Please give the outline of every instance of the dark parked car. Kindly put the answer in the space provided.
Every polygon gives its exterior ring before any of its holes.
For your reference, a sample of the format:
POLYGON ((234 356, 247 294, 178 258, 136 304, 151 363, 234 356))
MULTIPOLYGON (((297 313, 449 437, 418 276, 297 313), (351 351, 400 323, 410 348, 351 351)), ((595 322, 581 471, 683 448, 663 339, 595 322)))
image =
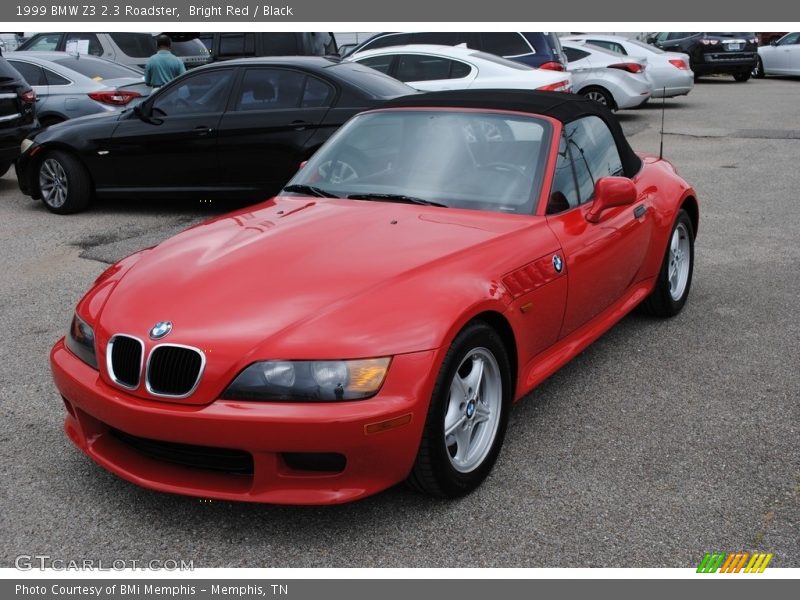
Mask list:
POLYGON ((195 69, 170 82, 134 108, 107 115, 83 117, 57 125, 36 134, 16 164, 20 188, 25 194, 42 199, 50 211, 63 214, 84 210, 91 198, 137 198, 145 196, 164 198, 240 198, 257 201, 276 193, 297 170, 335 130, 356 113, 391 98, 416 93, 415 89, 365 66, 319 57, 292 57, 281 59, 245 59, 217 63, 195 69))
POLYGON ((454 46, 464 44, 469 48, 478 50, 520 62, 538 68, 565 71, 568 60, 562 49, 558 36, 552 32, 388 32, 377 34, 350 50, 348 55, 363 51, 392 46, 412 44, 430 44, 454 46))
POLYGON ((659 32, 654 39, 654 45, 663 50, 687 53, 690 58, 690 67, 696 77, 709 74, 731 74, 736 81, 743 82, 750 78, 752 70, 756 66, 758 41, 755 32, 659 32))
POLYGON ((37 126, 34 107, 36 98, 35 93, 18 71, 11 66, 5 58, 0 57, 0 177, 6 173, 20 152, 20 144, 37 126))
POLYGON ((339 54, 334 34, 329 32, 224 32, 201 35, 200 41, 209 47, 212 61, 227 60, 252 57, 298 56, 335 56, 339 54))

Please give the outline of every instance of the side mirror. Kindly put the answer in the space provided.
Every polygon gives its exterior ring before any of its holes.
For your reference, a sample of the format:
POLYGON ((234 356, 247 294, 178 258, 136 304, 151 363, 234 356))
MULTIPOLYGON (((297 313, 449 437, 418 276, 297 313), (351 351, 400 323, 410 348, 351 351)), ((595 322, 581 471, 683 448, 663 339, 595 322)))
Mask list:
POLYGON ((610 208, 631 205, 636 201, 637 195, 636 187, 630 179, 624 177, 610 176, 601 178, 595 183, 594 199, 589 210, 586 215, 586 220, 591 223, 596 223, 600 222, 602 212, 610 208))
POLYGON ((133 108, 133 112, 135 116, 144 122, 149 124, 158 125, 162 123, 162 120, 153 118, 152 115, 151 104, 146 101, 136 104, 133 108))
POLYGON ((774 47, 778 45, 777 44, 778 40, 772 40, 769 45, 774 47))

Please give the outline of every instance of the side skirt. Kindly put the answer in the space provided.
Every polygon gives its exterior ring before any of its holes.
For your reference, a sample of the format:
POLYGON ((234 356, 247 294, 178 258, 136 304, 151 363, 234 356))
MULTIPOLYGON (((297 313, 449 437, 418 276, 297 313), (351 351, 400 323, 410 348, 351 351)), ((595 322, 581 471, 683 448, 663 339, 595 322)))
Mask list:
POLYGON ((517 388, 518 392, 515 401, 519 400, 581 352, 618 322, 646 298, 653 288, 655 278, 650 278, 636 284, 622 299, 548 349, 539 354, 526 365, 521 370, 517 388))

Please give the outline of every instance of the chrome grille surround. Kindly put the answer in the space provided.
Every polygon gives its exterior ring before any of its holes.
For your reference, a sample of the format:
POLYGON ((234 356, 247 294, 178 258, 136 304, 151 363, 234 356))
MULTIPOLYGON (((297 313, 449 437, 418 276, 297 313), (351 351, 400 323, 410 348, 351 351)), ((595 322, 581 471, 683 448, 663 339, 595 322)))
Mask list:
POLYGON ((124 333, 114 334, 108 341, 106 351, 106 366, 109 376, 114 383, 118 386, 128 390, 134 390, 138 388, 141 382, 144 363, 144 357, 145 349, 144 342, 139 338, 130 334, 124 333), (115 343, 118 338, 123 338, 139 344, 139 353, 136 382, 134 384, 128 383, 118 378, 114 366, 114 351, 115 343))

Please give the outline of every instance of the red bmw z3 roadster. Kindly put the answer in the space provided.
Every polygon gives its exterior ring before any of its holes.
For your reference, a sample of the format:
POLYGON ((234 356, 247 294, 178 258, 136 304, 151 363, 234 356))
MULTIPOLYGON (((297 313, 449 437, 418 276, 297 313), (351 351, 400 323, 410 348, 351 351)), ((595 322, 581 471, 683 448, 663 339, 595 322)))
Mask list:
POLYGON ((52 372, 67 409, 65 428, 70 440, 100 465, 135 484, 162 491, 221 499, 276 503, 329 504, 356 500, 405 481, 424 493, 454 498, 477 488, 498 458, 512 405, 636 307, 661 318, 679 314, 689 294, 699 213, 695 192, 665 159, 634 154, 613 115, 598 104, 569 94, 499 91, 445 92, 401 98, 351 119, 303 167, 276 198, 198 225, 154 247, 129 256, 103 273, 77 307, 69 333, 51 350, 52 372))

